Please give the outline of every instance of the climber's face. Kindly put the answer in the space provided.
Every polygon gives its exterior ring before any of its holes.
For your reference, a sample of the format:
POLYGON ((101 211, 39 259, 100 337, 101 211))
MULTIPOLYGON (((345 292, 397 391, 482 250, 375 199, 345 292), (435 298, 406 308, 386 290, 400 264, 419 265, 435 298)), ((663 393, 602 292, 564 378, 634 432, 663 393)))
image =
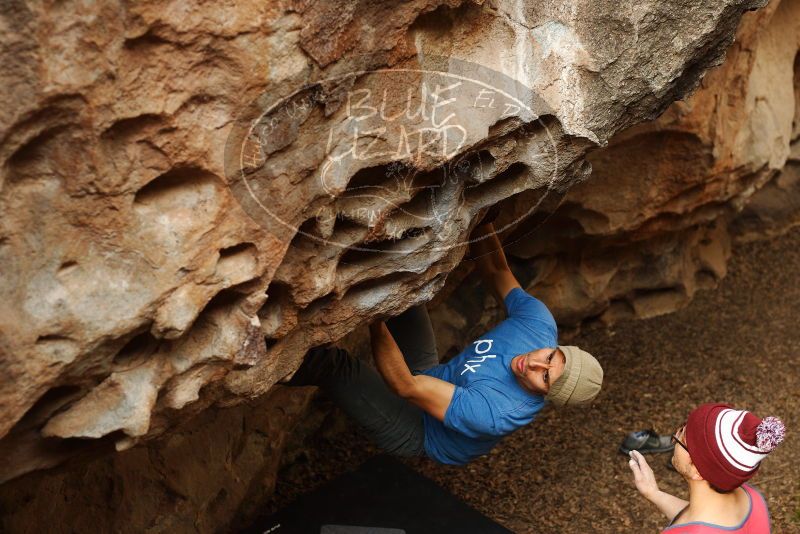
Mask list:
POLYGON ((536 394, 545 395, 549 392, 551 385, 560 377, 564 370, 566 359, 562 351, 557 348, 543 348, 514 357, 511 362, 511 369, 520 384, 528 390, 536 394))

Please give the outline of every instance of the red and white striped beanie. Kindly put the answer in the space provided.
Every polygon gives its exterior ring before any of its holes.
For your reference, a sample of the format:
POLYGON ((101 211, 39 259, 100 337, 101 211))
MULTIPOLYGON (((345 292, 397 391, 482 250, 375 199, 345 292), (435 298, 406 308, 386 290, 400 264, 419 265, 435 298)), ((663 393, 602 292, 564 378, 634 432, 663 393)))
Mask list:
POLYGON ((718 489, 725 490, 733 490, 752 477, 757 471, 761 461, 784 439, 785 427, 777 417, 768 417, 761 419, 746 410, 738 410, 727 404, 709 403, 700 406, 690 413, 686 427, 686 444, 693 463, 703 478, 718 489))

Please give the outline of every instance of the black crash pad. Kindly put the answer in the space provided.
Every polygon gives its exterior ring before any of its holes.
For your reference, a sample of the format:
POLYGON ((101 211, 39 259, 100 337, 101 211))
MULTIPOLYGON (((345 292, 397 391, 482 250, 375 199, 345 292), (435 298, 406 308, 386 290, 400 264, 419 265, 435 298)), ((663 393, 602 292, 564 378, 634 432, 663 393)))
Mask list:
POLYGON ((429 534, 466 533, 507 534, 511 532, 475 510, 430 480, 388 455, 379 455, 370 459, 354 471, 343 475, 315 491, 301 497, 286 508, 267 518, 260 519, 241 534, 429 534))

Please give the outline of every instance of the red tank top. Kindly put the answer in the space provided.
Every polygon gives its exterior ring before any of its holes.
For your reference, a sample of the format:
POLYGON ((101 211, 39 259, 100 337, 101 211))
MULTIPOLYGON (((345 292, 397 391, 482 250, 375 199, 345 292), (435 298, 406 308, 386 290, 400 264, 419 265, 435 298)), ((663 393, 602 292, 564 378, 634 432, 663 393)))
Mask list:
POLYGON ((725 527, 703 522, 691 522, 668 527, 662 531, 672 534, 709 534, 716 533, 737 534, 770 534, 769 514, 765 500, 759 491, 744 483, 742 487, 747 492, 750 503, 750 510, 742 523, 735 527, 725 527))

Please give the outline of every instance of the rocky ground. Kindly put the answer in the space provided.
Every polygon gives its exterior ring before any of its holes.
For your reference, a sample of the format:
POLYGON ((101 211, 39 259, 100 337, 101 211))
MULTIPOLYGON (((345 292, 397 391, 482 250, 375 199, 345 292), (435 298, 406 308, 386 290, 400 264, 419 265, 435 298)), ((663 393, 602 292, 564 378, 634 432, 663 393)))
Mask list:
MULTIPOLYGON (((716 400, 727 401, 763 415, 781 416, 788 427, 788 439, 768 459, 753 482, 767 497, 773 522, 773 533, 800 532, 800 399, 800 331, 796 324, 800 311, 800 286, 796 280, 800 259, 800 229, 770 241, 737 245, 729 273, 717 290, 700 292, 688 308, 668 315, 585 332, 574 342, 596 354, 606 370, 605 388, 589 411, 546 409, 532 425, 505 440, 489 455, 464 468, 440 466, 421 458, 407 463, 514 532, 607 533, 656 531, 665 523, 657 510, 635 493, 625 458, 616 449, 626 432, 649 427, 664 433, 672 431, 698 403, 716 400)), ((263 506, 266 514, 277 508, 378 452, 338 416, 328 430, 308 440, 301 453, 282 471, 274 498, 263 506)), ((684 486, 678 475, 667 469, 668 454, 649 458, 663 489, 683 494, 684 486)))

